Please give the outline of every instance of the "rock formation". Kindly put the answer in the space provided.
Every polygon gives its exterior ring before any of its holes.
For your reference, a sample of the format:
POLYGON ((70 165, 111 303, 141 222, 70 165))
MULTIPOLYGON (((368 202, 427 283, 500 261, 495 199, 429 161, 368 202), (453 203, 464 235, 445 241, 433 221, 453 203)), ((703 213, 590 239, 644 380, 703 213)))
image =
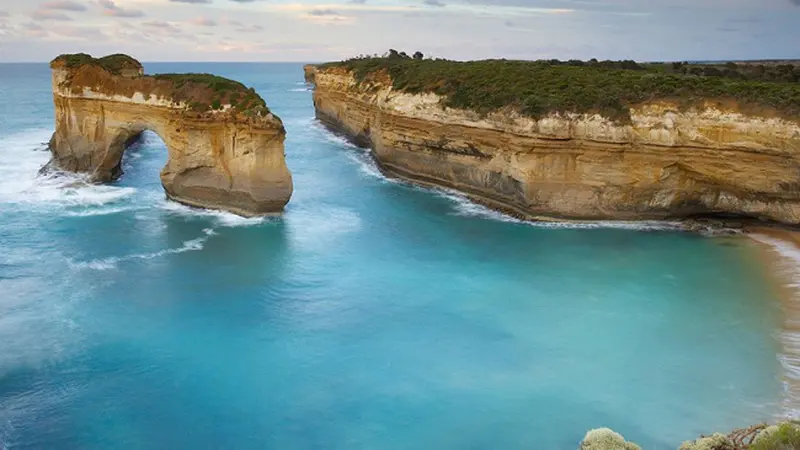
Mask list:
POLYGON ((412 94, 394 90, 388 74, 370 77, 359 83, 349 69, 337 65, 305 67, 305 78, 315 84, 314 101, 317 118, 330 127, 345 134, 359 145, 371 147, 378 163, 387 174, 421 184, 457 189, 483 204, 526 219, 627 220, 657 220, 729 215, 800 225, 800 121, 775 114, 746 114, 736 105, 711 101, 689 108, 665 100, 630 106, 630 123, 621 123, 597 114, 551 113, 538 119, 522 115, 508 108, 482 115, 474 111, 444 107, 442 98, 433 93, 412 94))
POLYGON ((60 56, 51 62, 56 126, 50 145, 54 165, 63 170, 88 173, 94 181, 107 182, 121 175, 121 159, 127 144, 147 129, 160 135, 168 150, 168 161, 160 175, 168 198, 193 206, 226 210, 245 216, 259 215, 281 211, 292 194, 292 180, 284 159, 285 130, 280 119, 268 110, 263 100, 252 90, 237 82, 206 74, 174 74, 143 76, 142 64, 126 55, 113 55, 98 59, 82 54, 60 56))

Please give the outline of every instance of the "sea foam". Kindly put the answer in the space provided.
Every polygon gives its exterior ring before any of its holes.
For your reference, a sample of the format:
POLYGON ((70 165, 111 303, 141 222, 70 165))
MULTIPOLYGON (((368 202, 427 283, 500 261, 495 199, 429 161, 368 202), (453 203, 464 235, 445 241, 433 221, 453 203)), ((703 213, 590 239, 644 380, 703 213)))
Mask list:
POLYGON ((117 269, 120 262, 134 260, 147 260, 162 257, 168 255, 202 250, 207 240, 212 236, 217 234, 212 228, 203 229, 204 233, 203 236, 183 242, 180 247, 161 250, 156 252, 132 254, 123 256, 102 258, 86 261, 76 261, 69 258, 67 261, 70 267, 76 269, 109 270, 117 269))
POLYGON ((50 160, 50 153, 45 150, 51 131, 46 129, 25 130, 3 138, 0 142, 0 203, 12 204, 27 209, 45 208, 50 212, 54 208, 68 211, 75 208, 99 206, 119 201, 131 196, 136 190, 129 187, 120 187, 90 183, 86 175, 55 171, 40 175, 40 169, 50 160))

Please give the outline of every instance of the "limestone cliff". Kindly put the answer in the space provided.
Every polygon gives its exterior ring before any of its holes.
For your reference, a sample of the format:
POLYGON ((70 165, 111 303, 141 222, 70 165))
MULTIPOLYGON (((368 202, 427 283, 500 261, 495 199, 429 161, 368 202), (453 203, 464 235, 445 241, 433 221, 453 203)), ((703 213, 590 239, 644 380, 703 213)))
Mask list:
POLYGON ((744 114, 736 105, 710 101, 688 108, 665 100, 630 106, 630 122, 617 122, 597 114, 551 113, 537 119, 506 109, 482 115, 470 110, 445 107, 442 98, 432 93, 411 94, 395 90, 387 74, 358 82, 351 71, 339 66, 305 67, 306 79, 315 83, 314 102, 317 117, 327 125, 346 134, 358 144, 372 147, 375 158, 387 174, 423 184, 454 188, 487 205, 528 219, 631 220, 654 219, 675 219, 706 215, 734 215, 800 225, 800 121, 775 115, 744 114))
POLYGON ((56 126, 50 145, 54 164, 64 170, 89 173, 96 182, 111 181, 121 174, 120 162, 127 143, 147 129, 161 136, 168 150, 168 161, 161 173, 162 184, 169 198, 189 205, 225 210, 248 216, 282 211, 292 192, 292 180, 284 159, 285 130, 280 119, 268 110, 262 99, 239 83, 205 74, 144 76, 141 64, 132 58, 120 54, 98 59, 81 54, 60 56, 51 63, 56 126))

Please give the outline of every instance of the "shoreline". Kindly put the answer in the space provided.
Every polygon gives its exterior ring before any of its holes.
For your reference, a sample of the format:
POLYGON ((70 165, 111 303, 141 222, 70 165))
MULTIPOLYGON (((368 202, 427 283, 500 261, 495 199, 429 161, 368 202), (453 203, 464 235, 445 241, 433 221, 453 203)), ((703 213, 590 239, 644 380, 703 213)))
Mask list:
POLYGON ((758 261, 772 285, 772 289, 779 299, 782 312, 780 328, 776 335, 781 347, 780 362, 783 368, 782 380, 785 394, 781 414, 783 419, 796 419, 800 417, 800 348, 800 231, 796 231, 764 226, 754 226, 743 229, 743 235, 752 242, 758 261))

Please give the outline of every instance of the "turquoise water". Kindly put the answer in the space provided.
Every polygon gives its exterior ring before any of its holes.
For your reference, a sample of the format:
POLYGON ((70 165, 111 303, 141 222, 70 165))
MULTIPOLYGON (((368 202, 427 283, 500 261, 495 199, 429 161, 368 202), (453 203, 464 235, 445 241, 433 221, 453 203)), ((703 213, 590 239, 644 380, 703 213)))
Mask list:
POLYGON ((48 68, 43 65, 0 65, 0 229, 0 441, 6 449, 26 448, 527 449, 574 449, 587 429, 608 425, 648 449, 675 448, 682 439, 753 423, 786 413, 780 343, 781 313, 778 301, 746 241, 710 238, 651 227, 598 228, 525 225, 487 211, 454 195, 411 187, 381 178, 363 151, 353 148, 317 125, 299 64, 149 64, 146 70, 215 72, 253 85, 287 126, 286 155, 296 183, 293 198, 281 219, 256 220, 187 208, 165 200, 157 177, 167 153, 158 136, 149 133, 126 153, 123 178, 111 186, 84 186, 73 176, 37 178, 37 169, 49 159, 43 148, 53 126, 48 68))

